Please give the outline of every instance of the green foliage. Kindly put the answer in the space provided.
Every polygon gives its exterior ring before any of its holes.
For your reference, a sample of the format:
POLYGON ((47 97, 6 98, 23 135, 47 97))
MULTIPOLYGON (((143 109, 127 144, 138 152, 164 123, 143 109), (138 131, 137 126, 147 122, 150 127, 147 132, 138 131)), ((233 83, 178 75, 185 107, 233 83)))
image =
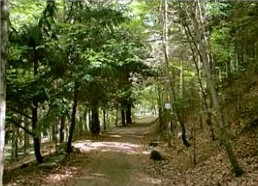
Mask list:
POLYGON ((229 63, 231 56, 229 55, 231 55, 230 51, 232 43, 231 37, 229 35, 230 29, 227 27, 221 27, 223 28, 214 29, 212 33, 210 38, 211 48, 214 56, 216 60, 217 64, 229 63))
POLYGON ((9 105, 26 111, 26 113, 31 113, 33 106, 32 101, 39 103, 39 115, 37 127, 35 131, 38 135, 42 132, 46 132, 49 127, 55 124, 58 118, 64 113, 68 117, 75 87, 77 85, 79 92, 79 100, 81 105, 106 107, 120 103, 123 98, 133 103, 133 77, 139 76, 138 80, 143 77, 150 75, 150 68, 143 62, 147 52, 146 46, 143 42, 142 35, 136 33, 132 25, 134 25, 129 17, 126 8, 119 6, 107 5, 90 6, 86 3, 81 1, 60 3, 60 1, 40 1, 36 3, 33 1, 24 2, 14 1, 12 5, 11 19, 12 27, 10 34, 9 60, 10 64, 7 70, 7 89, 8 95, 7 99, 9 105), (22 16, 23 20, 19 22, 15 20, 18 16, 22 16), (38 5, 39 9, 35 9, 38 5))

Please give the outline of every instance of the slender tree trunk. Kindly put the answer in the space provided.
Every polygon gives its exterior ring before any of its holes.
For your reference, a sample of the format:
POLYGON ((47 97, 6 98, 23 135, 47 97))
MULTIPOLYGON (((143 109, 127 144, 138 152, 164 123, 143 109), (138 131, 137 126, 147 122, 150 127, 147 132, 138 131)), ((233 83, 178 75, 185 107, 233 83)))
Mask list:
POLYGON ((126 125, 125 116, 125 111, 122 107, 120 111, 121 113, 121 120, 122 126, 125 126, 126 125))
POLYGON ((163 116, 162 110, 163 104, 162 106, 161 93, 160 87, 158 84, 158 90, 157 88, 158 93, 157 91, 158 95, 158 102, 157 100, 158 104, 158 114, 159 118, 158 116, 159 120, 159 128, 160 132, 162 129, 162 125, 163 121, 162 114, 163 116))
MULTIPOLYGON (((33 141, 34 153, 37 163, 39 163, 39 164, 43 162, 43 158, 41 154, 40 147, 40 138, 38 134, 37 133, 34 137, 33 135, 33 141)), ((37 101, 33 101, 32 118, 32 130, 35 132, 38 120, 38 105, 37 101)))
POLYGON ((104 130, 108 129, 107 128, 107 127, 106 124, 107 126, 106 119, 106 111, 107 110, 103 109, 103 122, 104 130))
MULTIPOLYGON (((165 62, 166 70, 166 75, 168 79, 169 85, 170 94, 169 95, 169 101, 172 105, 172 111, 174 111, 178 121, 179 121, 181 128, 182 136, 182 140, 185 146, 188 147, 191 145, 188 141, 186 137, 186 132, 183 120, 180 114, 177 109, 173 108, 175 104, 176 97, 175 90, 174 90, 172 77, 170 74, 169 62, 169 58, 168 33, 168 0, 165 0, 164 3, 164 11, 163 30, 163 46, 164 50, 163 50, 165 62)), ((171 139, 171 135, 168 134, 169 140, 168 138, 169 142, 171 139)), ((171 122, 172 124, 172 121, 171 122)), ((170 142, 169 143, 170 145, 170 142)))
MULTIPOLYGON (((24 132, 24 148, 23 146, 24 155, 28 154, 27 153, 27 149, 30 145, 30 136, 25 130, 24 132)), ((29 127, 29 122, 28 118, 24 117, 24 121, 23 124, 24 128, 28 129, 29 127)))
MULTIPOLYGON (((52 126, 52 135, 51 144, 53 144, 54 151, 56 151, 57 147, 57 127, 54 123, 52 126)), ((51 154, 51 150, 50 148, 50 152, 51 154)))
POLYGON ((80 112, 79 115, 79 120, 77 125, 78 125, 77 129, 80 131, 77 131, 77 134, 79 134, 79 136, 82 136, 84 132, 84 131, 83 127, 84 129, 83 121, 84 123, 83 115, 84 117, 83 113, 80 112))
POLYGON ((88 115, 88 122, 89 130, 92 134, 92 112, 89 108, 88 115))
POLYGON ((62 143, 64 142, 64 138, 65 134, 64 136, 65 121, 66 119, 64 115, 62 115, 60 121, 59 137, 59 142, 62 143))
POLYGON ((107 110, 106 113, 106 118, 107 128, 110 128, 110 121, 111 117, 110 119, 110 113, 109 112, 111 111, 107 110))
MULTIPOLYGON (((220 105, 217 93, 215 88, 214 81, 211 75, 211 71, 209 63, 209 55, 208 48, 207 39, 204 33, 204 29, 202 25, 198 22, 197 18, 194 14, 190 14, 193 21, 195 34, 196 34, 196 38, 199 44, 200 50, 200 54, 202 59, 204 70, 206 75, 206 79, 212 98, 213 107, 215 112, 216 112, 215 116, 216 122, 221 132, 221 134, 222 140, 228 155, 229 160, 232 166, 234 172, 236 176, 239 176, 243 174, 243 170, 242 169, 239 165, 233 150, 229 132, 227 126, 224 121, 223 116, 220 105)), ((202 16, 199 11, 199 18, 202 22, 202 16)), ((197 2, 197 6, 200 7, 200 4, 198 0, 197 2)))
POLYGON ((84 122, 83 121, 84 127, 84 129, 87 133, 89 131, 87 123, 88 121, 87 117, 88 111, 88 110, 86 107, 83 114, 83 118, 84 122))
POLYGON ((100 134, 100 127, 99 114, 99 110, 98 106, 95 105, 92 109, 92 131, 91 131, 94 136, 99 136, 100 134))
POLYGON ((13 130, 12 135, 12 149, 11 154, 12 160, 18 160, 18 131, 19 131, 17 126, 12 125, 12 132, 13 130))
POLYGON ((73 104, 72 111, 71 122, 69 130, 69 134, 67 144, 66 151, 68 154, 72 153, 72 142, 75 129, 76 121, 77 106, 78 102, 78 86, 76 82, 75 85, 73 99, 73 104))
MULTIPOLYGON (((34 154, 36 159, 39 164, 43 162, 43 158, 40 151, 40 134, 35 134, 37 135, 33 136, 34 150, 34 154)), ((37 128, 38 116, 38 103, 37 98, 33 98, 32 117, 32 129, 34 133, 36 129, 37 128)), ((38 73, 38 61, 36 55, 36 50, 34 46, 34 75, 35 77, 38 73)))
POLYGON ((5 72, 7 60, 7 55, 8 31, 8 19, 9 13, 8 0, 1 0, 0 3, 1 7, 0 18, 0 36, 0 51, 1 49, 0 56, 0 186, 2 186, 3 174, 3 163, 4 155, 5 135, 5 127, 6 107, 6 86, 5 81, 6 77, 5 76, 5 72))
POLYGON ((118 127, 119 115, 119 106, 117 106, 115 112, 115 126, 118 127))
MULTIPOLYGON (((215 140, 215 136, 213 126, 212 119, 212 115, 211 110, 209 106, 207 101, 208 97, 206 93, 205 92, 202 81, 202 77, 201 75, 200 68, 201 64, 198 64, 197 59, 198 58, 195 53, 194 48, 192 44, 193 43, 195 47, 195 48, 199 55, 202 60, 199 48, 197 42, 196 42, 194 37, 185 19, 185 17, 183 14, 182 19, 182 20, 186 34, 187 37, 189 41, 193 41, 192 42, 192 43, 190 42, 190 48, 192 53, 194 65, 195 65, 196 70, 198 77, 198 81, 200 88, 200 97, 202 101, 206 111, 207 115, 206 123, 210 128, 211 136, 212 140, 215 140)), ((202 123, 202 119, 201 117, 200 119, 200 123, 202 123)), ((180 6, 180 11, 182 11, 182 9, 180 6)), ((200 125, 202 129, 202 124, 200 125)))
MULTIPOLYGON (((164 1, 163 20, 163 51, 164 55, 166 72, 165 73, 169 83, 168 86, 168 99, 169 103, 173 105, 174 101, 173 100, 174 98, 172 94, 173 94, 173 91, 172 78, 170 74, 169 61, 169 57, 168 32, 168 0, 166 0, 164 1)), ((166 133, 168 145, 170 147, 172 146, 171 141, 172 137, 170 132, 168 129, 169 122, 171 124, 170 129, 171 131, 172 127, 172 119, 170 122, 168 110, 167 112, 167 109, 164 113, 165 118, 162 119, 162 126, 166 125, 164 126, 166 127, 162 127, 162 131, 163 129, 166 133), (166 123, 163 123, 164 122, 166 123)))
POLYGON ((127 104, 126 117, 126 123, 127 125, 132 124, 132 118, 131 107, 132 107, 130 102, 128 100, 127 104))

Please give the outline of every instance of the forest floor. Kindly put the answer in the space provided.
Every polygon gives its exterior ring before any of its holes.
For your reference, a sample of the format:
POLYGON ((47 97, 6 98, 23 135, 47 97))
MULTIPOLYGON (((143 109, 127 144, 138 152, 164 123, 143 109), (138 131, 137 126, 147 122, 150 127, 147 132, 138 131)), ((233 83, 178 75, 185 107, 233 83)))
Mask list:
POLYGON ((138 186, 156 185, 161 183, 161 179, 156 178, 149 175, 145 172, 143 164, 148 164, 150 160, 149 156, 151 148, 148 146, 149 140, 149 132, 156 130, 153 122, 157 118, 153 117, 147 117, 149 118, 138 119, 137 122, 127 127, 120 127, 111 129, 101 135, 101 137, 97 139, 84 139, 73 142, 73 146, 80 149, 80 153, 76 153, 71 155, 64 165, 51 169, 44 169, 40 168, 36 165, 30 165, 24 168, 11 170, 5 173, 4 180, 5 185, 12 186, 17 185, 45 185, 86 186, 110 186, 129 186, 133 185, 138 186))
POLYGON ((189 148, 184 147, 180 139, 173 139, 172 148, 168 148, 165 143, 161 143, 156 149, 160 151, 166 157, 166 161, 155 162, 150 159, 150 153, 153 148, 149 146, 150 141, 159 137, 155 132, 157 122, 153 122, 156 118, 145 118, 138 119, 136 123, 130 126, 111 129, 104 133, 97 139, 90 138, 74 141, 73 146, 80 149, 80 153, 75 153, 69 156, 64 164, 52 169, 44 169, 40 168, 36 165, 31 165, 25 168, 12 170, 5 173, 4 180, 5 185, 10 186, 31 185, 40 186, 45 185, 80 186, 148 186, 146 185, 183 186, 258 186, 258 150, 257 146, 258 142, 257 133, 253 130, 247 131, 234 139, 234 146, 237 157, 241 166, 245 172, 243 176, 237 178, 233 175, 225 152, 218 142, 209 140, 209 133, 198 130, 196 133, 196 142, 189 148), (196 156, 196 165, 193 164, 193 156, 194 152, 196 156))

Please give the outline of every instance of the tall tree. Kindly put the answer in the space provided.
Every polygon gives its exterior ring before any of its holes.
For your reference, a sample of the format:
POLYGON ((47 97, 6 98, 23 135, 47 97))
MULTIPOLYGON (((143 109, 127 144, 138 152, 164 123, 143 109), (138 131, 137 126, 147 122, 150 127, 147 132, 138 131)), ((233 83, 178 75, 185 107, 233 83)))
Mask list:
POLYGON ((187 14, 188 14, 190 20, 192 20, 193 26, 193 31, 194 35, 199 47, 199 53, 204 69, 204 70, 206 77, 207 84, 209 88, 212 100, 214 110, 216 114, 214 115, 218 128, 220 129, 221 135, 220 135, 223 143, 228 154, 228 157, 230 162, 232 166, 233 171, 237 177, 243 174, 243 170, 242 169, 239 165, 234 152, 233 149, 228 127, 225 122, 224 119, 220 104, 220 99, 219 101, 218 93, 215 88, 215 85, 214 80, 211 73, 211 62, 209 45, 206 33, 205 32, 204 23, 204 19, 202 11, 202 7, 199 1, 199 0, 198 1, 192 4, 192 6, 187 14))
POLYGON ((0 36, 1 34, 0 43, 1 48, 0 59, 0 186, 2 186, 3 170, 3 162, 5 138, 5 125, 6 105, 6 95, 5 74, 7 59, 7 53, 8 33, 8 18, 9 14, 8 4, 8 0, 2 0, 0 3, 1 8, 0 11, 0 36))

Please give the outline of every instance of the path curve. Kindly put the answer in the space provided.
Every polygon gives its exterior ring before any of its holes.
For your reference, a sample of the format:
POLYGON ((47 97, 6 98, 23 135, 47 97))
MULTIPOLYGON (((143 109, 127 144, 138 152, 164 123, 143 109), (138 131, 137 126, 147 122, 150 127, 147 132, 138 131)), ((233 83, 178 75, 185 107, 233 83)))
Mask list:
POLYGON ((150 123, 155 118, 149 118, 149 120, 145 119, 136 124, 132 124, 131 126, 118 128, 112 130, 104 134, 101 141, 76 141, 73 145, 81 150, 82 153, 89 153, 89 160, 65 186, 138 186, 144 186, 161 185, 161 180, 153 177, 145 173, 143 164, 149 161, 149 148, 146 144, 146 136, 154 126, 150 123), (140 123, 144 121, 148 123, 140 123))

